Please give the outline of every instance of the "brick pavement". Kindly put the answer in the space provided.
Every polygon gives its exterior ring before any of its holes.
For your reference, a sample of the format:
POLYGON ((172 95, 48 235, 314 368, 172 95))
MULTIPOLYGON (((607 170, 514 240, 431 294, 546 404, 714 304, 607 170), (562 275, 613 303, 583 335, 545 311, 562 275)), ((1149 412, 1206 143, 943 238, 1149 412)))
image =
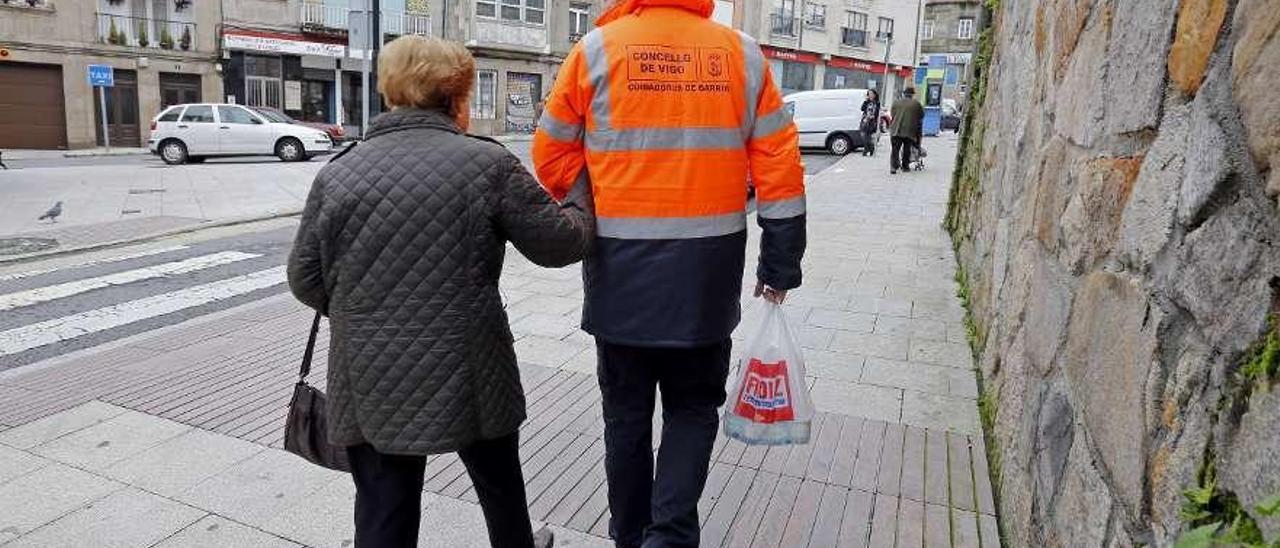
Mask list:
MULTIPOLYGON (((880 159, 850 157, 810 181, 810 243, 804 287, 786 305, 805 348, 817 416, 812 444, 764 449, 718 438, 701 510, 704 546, 999 546, 976 404, 976 386, 953 287, 949 243, 938 225, 945 203, 948 166, 936 159, 930 171, 889 177, 880 159)), ((284 295, 139 336, 62 360, 0 374, 0 544, 38 545, 51 539, 118 538, 125 545, 227 545, 218 539, 251 538, 283 545, 340 545, 350 538, 351 484, 279 452, 284 414, 310 314, 284 295), (123 520, 133 511, 165 515, 139 530, 123 520), (47 501, 17 513, 30 500, 47 501)), ((530 408, 520 447, 533 518, 553 525, 579 545, 607 545, 602 430, 591 339, 575 328, 582 300, 577 271, 539 269, 511 253, 502 281, 530 408)), ((429 460, 423 546, 483 546, 483 530, 472 489, 457 458, 449 454, 429 460)), ((737 338, 756 325, 760 307, 749 301, 737 338)), ((935 139, 931 159, 949 158, 953 142, 935 139)))

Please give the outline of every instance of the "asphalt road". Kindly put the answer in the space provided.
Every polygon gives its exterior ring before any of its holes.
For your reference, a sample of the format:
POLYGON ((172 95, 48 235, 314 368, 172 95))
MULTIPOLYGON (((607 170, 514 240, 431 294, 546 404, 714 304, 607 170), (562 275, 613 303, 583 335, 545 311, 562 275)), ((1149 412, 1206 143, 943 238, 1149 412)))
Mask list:
MULTIPOLYGON (((55 158, 5 159, 5 164, 11 169, 71 167, 121 165, 164 165, 158 157, 147 155, 126 155, 124 156, 102 156, 69 158, 59 157, 55 158)), ((803 158, 807 174, 813 175, 822 171, 840 158, 822 151, 806 151, 803 158)), ((235 164, 276 163, 280 161, 273 157, 264 156, 260 157, 214 158, 207 159, 207 164, 235 164)), ((528 142, 514 142, 507 145, 526 165, 530 165, 528 142)), ((310 161, 317 162, 324 162, 326 157, 319 157, 310 161)))

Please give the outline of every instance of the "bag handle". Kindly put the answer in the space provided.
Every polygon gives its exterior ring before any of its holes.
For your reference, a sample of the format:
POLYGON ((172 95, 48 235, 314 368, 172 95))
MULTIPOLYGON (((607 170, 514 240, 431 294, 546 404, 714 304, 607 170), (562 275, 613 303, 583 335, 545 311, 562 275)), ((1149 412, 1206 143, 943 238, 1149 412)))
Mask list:
POLYGON ((313 320, 307 344, 304 353, 299 373, 299 383, 305 383, 305 378, 310 372, 314 351, 320 325, 321 313, 317 311, 313 320))

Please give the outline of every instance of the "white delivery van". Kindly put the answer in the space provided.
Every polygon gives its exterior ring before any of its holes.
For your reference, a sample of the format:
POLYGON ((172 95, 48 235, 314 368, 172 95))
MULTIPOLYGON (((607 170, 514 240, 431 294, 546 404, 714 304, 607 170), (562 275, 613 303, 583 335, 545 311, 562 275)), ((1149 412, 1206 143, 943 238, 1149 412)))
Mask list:
POLYGON ((834 89, 797 92, 783 97, 786 107, 791 112, 799 133, 799 143, 802 148, 825 148, 833 154, 842 155, 867 145, 866 140, 860 129, 862 117, 861 106, 867 94, 866 89, 834 89))

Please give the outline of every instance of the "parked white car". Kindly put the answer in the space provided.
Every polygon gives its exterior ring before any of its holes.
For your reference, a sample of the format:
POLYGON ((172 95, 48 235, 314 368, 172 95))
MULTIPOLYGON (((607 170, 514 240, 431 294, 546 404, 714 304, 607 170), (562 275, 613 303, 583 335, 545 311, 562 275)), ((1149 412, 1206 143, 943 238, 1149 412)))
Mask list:
POLYGON ((232 104, 185 104, 170 107, 159 114, 151 123, 148 147, 152 153, 158 155, 168 164, 198 163, 208 157, 223 156, 274 155, 284 161, 304 161, 315 155, 333 152, 333 143, 325 132, 307 126, 271 120, 243 106, 232 104))
POLYGON ((784 103, 791 112, 799 134, 799 145, 803 148, 824 148, 833 154, 842 155, 867 145, 865 135, 860 131, 862 117, 861 106, 867 94, 866 89, 834 89, 797 92, 783 97, 784 103))

